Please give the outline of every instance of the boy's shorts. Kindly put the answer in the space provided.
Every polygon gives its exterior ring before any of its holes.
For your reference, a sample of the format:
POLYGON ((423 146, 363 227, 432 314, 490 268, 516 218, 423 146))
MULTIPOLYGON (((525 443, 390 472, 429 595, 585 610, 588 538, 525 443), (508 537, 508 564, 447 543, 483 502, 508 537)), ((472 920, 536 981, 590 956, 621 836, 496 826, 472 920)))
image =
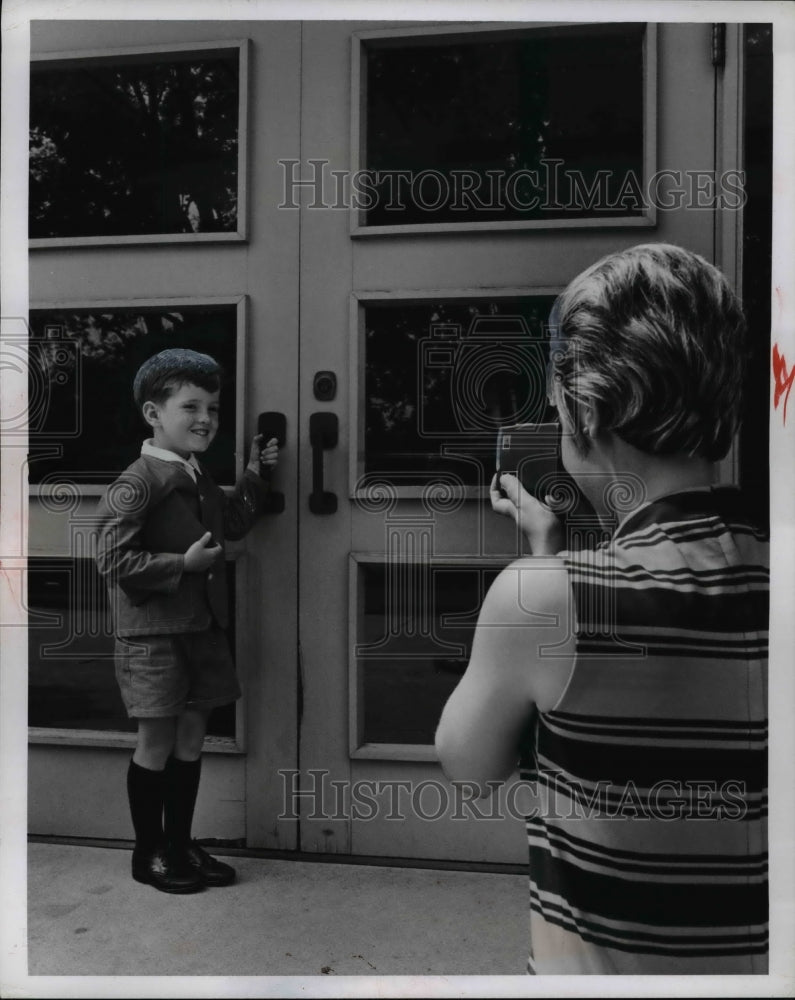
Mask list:
POLYGON ((178 715, 186 708, 211 709, 234 701, 242 695, 225 631, 216 626, 203 631, 177 634, 136 636, 128 639, 115 638, 115 670, 123 701, 129 717, 156 718, 178 715))

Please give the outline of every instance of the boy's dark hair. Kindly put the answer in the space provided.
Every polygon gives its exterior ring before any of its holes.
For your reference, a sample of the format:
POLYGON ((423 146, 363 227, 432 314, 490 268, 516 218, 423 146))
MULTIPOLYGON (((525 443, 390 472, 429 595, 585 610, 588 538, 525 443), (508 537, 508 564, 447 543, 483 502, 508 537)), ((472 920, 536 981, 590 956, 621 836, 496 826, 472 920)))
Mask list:
POLYGON ((222 372, 221 366, 211 356, 188 349, 180 348, 169 348, 147 359, 140 367, 135 376, 133 386, 133 394, 136 405, 140 409, 147 400, 162 405, 177 389, 186 384, 196 385, 208 392, 220 391, 222 372))
POLYGON ((699 255, 669 244, 644 244, 607 256, 574 279, 557 301, 550 320, 555 348, 551 372, 563 391, 562 401, 574 429, 574 443, 587 452, 588 442, 580 433, 578 414, 580 403, 589 402, 596 407, 602 426, 645 453, 662 455, 685 454, 715 461, 726 456, 739 423, 745 355, 745 319, 739 302, 722 272, 699 255))

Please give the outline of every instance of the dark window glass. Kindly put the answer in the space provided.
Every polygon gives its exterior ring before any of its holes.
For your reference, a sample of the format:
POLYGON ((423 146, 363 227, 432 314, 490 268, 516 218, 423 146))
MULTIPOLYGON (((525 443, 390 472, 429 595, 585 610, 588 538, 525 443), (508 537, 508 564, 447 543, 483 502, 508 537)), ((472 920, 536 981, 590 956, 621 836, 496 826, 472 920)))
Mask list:
MULTIPOLYGON (((128 718, 115 680, 113 628, 109 613, 106 587, 91 559, 31 558, 27 574, 29 682, 29 726, 40 728, 132 732, 136 730, 136 721, 128 718)), ((235 708, 230 705, 215 710, 210 716, 208 734, 221 737, 235 737, 235 708)), ((234 564, 230 559, 226 564, 230 598, 230 621, 234 623, 234 564)), ((227 634, 234 650, 234 631, 231 627, 227 634)))
POLYGON ((77 482, 109 482, 140 454, 141 441, 152 434, 133 402, 132 389, 135 373, 145 359, 169 347, 184 347, 212 355, 223 368, 219 433, 202 460, 218 483, 231 484, 234 480, 237 314, 235 305, 206 307, 81 308, 31 311, 30 320, 29 430, 31 446, 30 483, 41 483, 46 476, 56 474, 77 482))
POLYGON ((364 612, 358 623, 358 664, 363 680, 363 739, 365 743, 432 744, 442 709, 468 664, 473 633, 482 601, 499 570, 474 567, 460 569, 416 563, 396 562, 392 564, 359 564, 359 584, 364 612))
POLYGON ((643 213, 643 24, 611 24, 542 29, 508 37, 480 36, 369 41, 364 46, 366 81, 366 184, 360 184, 367 225, 474 222, 569 218, 635 216, 643 213))
POLYGON ((29 229, 31 238, 106 236, 236 231, 237 226, 239 59, 237 50, 221 53, 72 60, 56 65, 33 63, 31 72, 29 229))
POLYGON ((544 421, 555 417, 547 402, 546 369, 549 350, 546 323, 555 297, 538 296, 519 299, 368 303, 364 309, 365 343, 365 473, 392 475, 401 483, 425 483, 429 473, 444 471, 456 474, 467 486, 487 484, 494 470, 494 453, 498 428, 504 424, 544 421))

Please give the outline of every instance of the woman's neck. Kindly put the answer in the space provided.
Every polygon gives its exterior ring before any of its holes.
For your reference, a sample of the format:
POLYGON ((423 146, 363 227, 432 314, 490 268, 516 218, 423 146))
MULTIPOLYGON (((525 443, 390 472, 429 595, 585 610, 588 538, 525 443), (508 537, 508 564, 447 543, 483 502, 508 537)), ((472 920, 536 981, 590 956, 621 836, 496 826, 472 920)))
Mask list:
POLYGON ((715 483, 715 464, 703 458, 678 455, 667 456, 649 455, 615 438, 609 450, 603 453, 603 470, 609 480, 611 488, 602 490, 602 510, 596 510, 602 520, 607 519, 612 523, 618 510, 618 503, 614 508, 610 502, 611 495, 620 501, 620 513, 622 518, 644 504, 667 495, 688 490, 708 488, 715 483), (621 489, 620 496, 614 492, 621 489))

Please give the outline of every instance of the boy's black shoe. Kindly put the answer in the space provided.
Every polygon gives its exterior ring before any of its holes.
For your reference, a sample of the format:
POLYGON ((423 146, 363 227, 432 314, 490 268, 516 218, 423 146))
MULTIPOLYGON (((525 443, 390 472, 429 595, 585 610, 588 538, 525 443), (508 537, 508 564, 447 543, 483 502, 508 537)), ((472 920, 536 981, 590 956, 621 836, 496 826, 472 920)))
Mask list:
POLYGON ((133 850, 132 861, 132 876, 136 881, 153 886, 162 892, 185 894, 202 890, 205 883, 194 867, 188 863, 186 858, 175 851, 163 845, 159 845, 155 848, 147 851, 133 850))
POLYGON ((215 887, 230 885, 234 882, 236 875, 235 869, 229 865, 219 861, 208 854, 196 841, 192 839, 182 850, 184 858, 193 871, 198 873, 204 885, 215 887))

